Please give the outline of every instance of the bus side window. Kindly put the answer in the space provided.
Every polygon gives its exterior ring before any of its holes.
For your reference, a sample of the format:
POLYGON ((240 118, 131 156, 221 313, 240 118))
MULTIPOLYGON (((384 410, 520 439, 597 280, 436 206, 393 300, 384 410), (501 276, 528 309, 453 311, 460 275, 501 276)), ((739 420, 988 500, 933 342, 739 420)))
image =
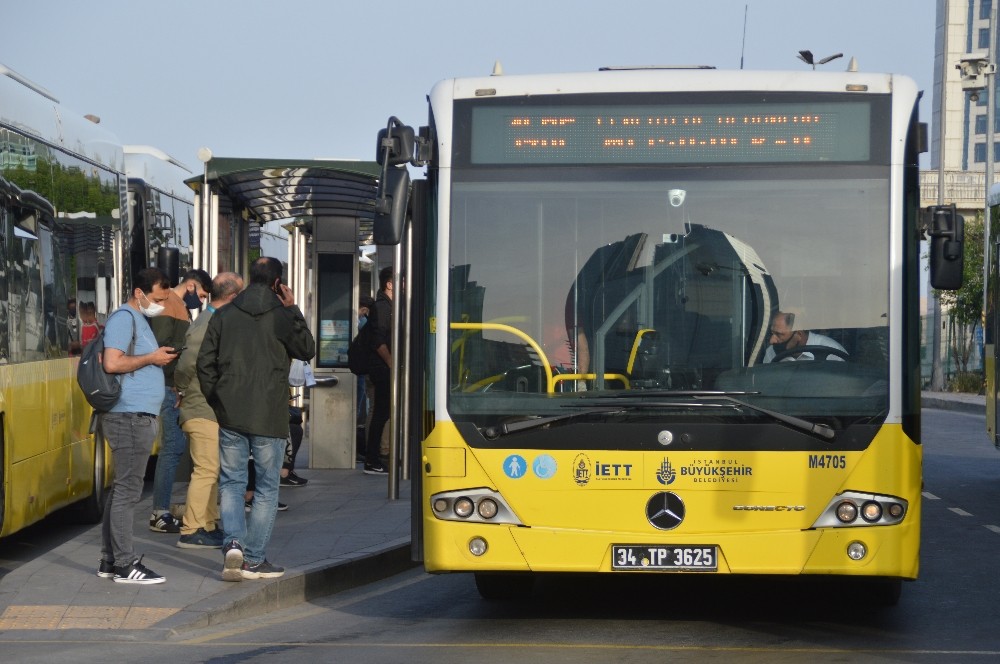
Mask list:
POLYGON ((7 209, 0 207, 0 363, 8 363, 10 359, 9 326, 9 255, 8 249, 9 237, 12 232, 10 216, 7 209))
POLYGON ((35 220, 30 214, 15 225, 13 249, 11 257, 11 266, 10 299, 8 313, 10 321, 11 362, 36 361, 44 358, 45 340, 44 335, 43 292, 42 294, 40 244, 36 234, 24 228, 21 222, 29 222, 33 227, 35 220))

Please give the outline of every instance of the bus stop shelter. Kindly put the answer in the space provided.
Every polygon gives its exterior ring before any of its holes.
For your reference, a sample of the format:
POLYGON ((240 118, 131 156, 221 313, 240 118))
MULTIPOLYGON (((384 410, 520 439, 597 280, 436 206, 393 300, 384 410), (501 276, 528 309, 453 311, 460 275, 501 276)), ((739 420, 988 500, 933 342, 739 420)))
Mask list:
POLYGON ((317 355, 313 363, 317 384, 309 393, 310 439, 309 466, 316 468, 352 468, 355 460, 357 380, 347 367, 347 347, 357 331, 357 307, 360 294, 372 294, 378 267, 361 248, 372 243, 372 226, 377 183, 381 170, 375 162, 210 157, 204 164, 204 173, 185 181, 196 194, 195 216, 192 222, 192 263, 213 275, 229 270, 247 276, 251 262, 263 255, 271 255, 287 263, 286 276, 317 342, 317 355))

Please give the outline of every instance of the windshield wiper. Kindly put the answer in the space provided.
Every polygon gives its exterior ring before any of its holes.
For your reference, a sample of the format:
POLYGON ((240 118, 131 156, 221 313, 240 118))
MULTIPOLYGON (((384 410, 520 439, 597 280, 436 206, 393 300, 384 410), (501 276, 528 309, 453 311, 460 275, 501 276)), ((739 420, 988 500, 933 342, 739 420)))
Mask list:
POLYGON ((696 397, 721 400, 737 406, 758 412, 798 429, 815 435, 826 440, 833 440, 836 434, 834 430, 826 424, 809 422, 808 420, 757 406, 735 398, 739 396, 759 394, 758 392, 708 391, 686 390, 670 391, 666 390, 635 391, 627 395, 604 394, 584 397, 588 399, 603 400, 611 400, 623 405, 635 406, 634 402, 643 403, 649 406, 665 406, 671 403, 648 402, 645 397, 663 398, 668 397, 690 398, 696 397))
POLYGON ((560 407, 575 409, 573 412, 543 417, 533 417, 481 428, 481 432, 487 439, 492 440, 501 436, 543 427, 555 423, 565 422, 573 419, 595 415, 619 415, 626 412, 654 407, 659 408, 720 408, 729 406, 694 401, 690 402, 653 402, 637 399, 632 401, 625 400, 617 403, 612 407, 583 403, 579 401, 564 404, 560 407))
POLYGON ((578 410, 574 412, 544 417, 534 417, 482 428, 481 432, 486 439, 493 440, 501 436, 546 426, 553 423, 562 422, 587 415, 618 414, 625 412, 627 408, 619 406, 613 407, 598 407, 592 406, 588 407, 581 404, 567 404, 568 407, 578 408, 582 406, 586 410, 578 410))

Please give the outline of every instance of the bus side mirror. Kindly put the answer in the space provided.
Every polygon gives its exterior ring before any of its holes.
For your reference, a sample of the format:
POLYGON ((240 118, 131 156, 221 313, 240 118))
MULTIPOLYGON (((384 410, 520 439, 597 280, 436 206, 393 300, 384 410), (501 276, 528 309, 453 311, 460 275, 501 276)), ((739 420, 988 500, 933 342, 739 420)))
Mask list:
POLYGON ((926 226, 930 240, 930 279, 932 287, 939 290, 958 290, 963 284, 964 254, 964 218, 957 214, 955 203, 945 206, 933 206, 927 209, 930 218, 926 226))
POLYGON ((178 247, 164 246, 159 246, 157 253, 156 266, 166 274, 171 287, 176 286, 179 282, 180 274, 179 265, 180 251, 178 247))
POLYGON ((398 245, 402 238, 404 222, 408 204, 410 177, 407 168, 390 167, 384 170, 384 176, 379 184, 378 192, 375 202, 375 213, 373 223, 373 242, 377 245, 398 245))
POLYGON ((379 131, 377 142, 376 160, 379 165, 395 166, 408 163, 414 159, 415 149, 415 133, 414 128, 393 122, 396 118, 391 118, 388 127, 379 131))

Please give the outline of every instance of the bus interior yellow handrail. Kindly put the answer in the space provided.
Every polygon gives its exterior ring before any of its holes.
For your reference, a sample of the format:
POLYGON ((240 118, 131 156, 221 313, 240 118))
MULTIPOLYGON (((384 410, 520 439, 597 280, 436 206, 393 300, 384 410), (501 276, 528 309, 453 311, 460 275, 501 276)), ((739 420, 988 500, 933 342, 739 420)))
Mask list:
POLYGON ((465 330, 484 331, 488 330, 504 332, 514 335, 530 346, 536 353, 546 374, 546 385, 547 393, 554 393, 555 384, 551 367, 546 355, 538 343, 527 334, 516 328, 508 325, 492 323, 451 322, 450 327, 454 330, 465 330))

